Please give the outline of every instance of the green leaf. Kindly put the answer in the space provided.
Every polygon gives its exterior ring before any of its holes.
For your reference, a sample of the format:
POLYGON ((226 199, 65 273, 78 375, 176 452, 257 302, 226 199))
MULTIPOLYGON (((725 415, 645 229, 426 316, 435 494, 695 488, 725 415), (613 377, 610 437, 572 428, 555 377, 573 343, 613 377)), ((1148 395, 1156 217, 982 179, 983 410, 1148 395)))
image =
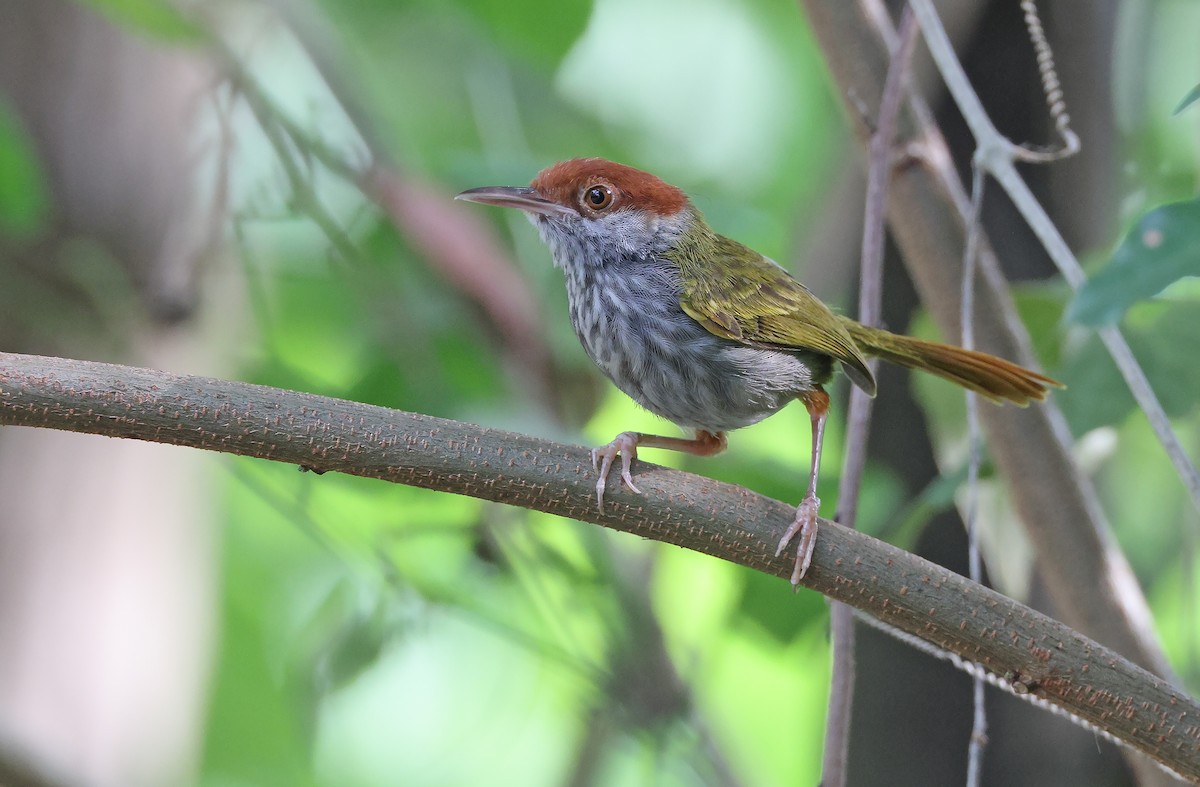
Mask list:
POLYGON ((548 64, 557 64, 584 31, 592 11, 591 3, 581 2, 562 3, 555 0, 475 0, 462 4, 462 8, 477 17, 485 30, 499 42, 522 57, 548 64), (537 24, 530 24, 528 20, 537 20, 537 24))
POLYGON ((1200 99, 1200 83, 1190 91, 1173 111, 1172 116, 1180 115, 1186 108, 1200 99))
POLYGON ((1162 205, 1144 215, 1119 246, 1108 264, 1080 288, 1068 309, 1067 316, 1072 321, 1092 326, 1115 324, 1135 302, 1153 297, 1181 278, 1200 275, 1200 199, 1162 205))
POLYGON ((16 115, 4 101, 0 99, 0 233, 20 238, 25 238, 37 234, 47 217, 50 201, 45 179, 34 147, 16 115))
MULTIPOLYGON (((1200 386, 1200 369, 1188 352, 1200 331, 1200 303, 1182 301, 1145 304, 1134 310, 1123 331, 1168 416, 1174 418, 1186 417, 1195 411, 1197 404, 1196 391, 1200 386)), ((1119 423, 1136 407, 1127 385, 1098 337, 1093 335, 1085 344, 1072 350, 1062 366, 1055 371, 1055 376, 1066 384, 1066 389, 1054 392, 1054 397, 1064 412, 1073 434, 1080 435, 1097 427, 1119 423)))
POLYGON ((293 686, 282 684, 271 662, 270 621, 265 617, 268 611, 265 604, 246 603, 226 603, 222 616, 221 644, 216 666, 204 746, 201 783, 209 785, 245 784, 311 787, 317 783, 312 773, 309 755, 311 744, 304 728, 311 714, 293 686))
POLYGON ((802 593, 789 598, 784 580, 759 572, 746 569, 744 573, 744 585, 734 618, 739 625, 758 630, 768 636, 776 643, 781 645, 791 643, 814 626, 824 625, 827 620, 824 599, 815 593, 802 593))
POLYGON ((170 3, 163 0, 78 0, 115 24, 138 30, 153 37, 172 42, 194 43, 203 39, 203 31, 170 3))

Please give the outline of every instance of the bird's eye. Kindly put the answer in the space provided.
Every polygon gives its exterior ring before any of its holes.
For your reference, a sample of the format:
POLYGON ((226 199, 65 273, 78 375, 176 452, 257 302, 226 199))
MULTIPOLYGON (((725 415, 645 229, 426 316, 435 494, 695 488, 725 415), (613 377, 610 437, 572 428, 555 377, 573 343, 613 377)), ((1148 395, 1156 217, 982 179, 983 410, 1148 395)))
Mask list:
POLYGON ((613 194, 611 189, 607 185, 600 184, 591 186, 584 191, 583 196, 583 202, 586 207, 596 211, 602 211, 609 207, 613 201, 613 194))

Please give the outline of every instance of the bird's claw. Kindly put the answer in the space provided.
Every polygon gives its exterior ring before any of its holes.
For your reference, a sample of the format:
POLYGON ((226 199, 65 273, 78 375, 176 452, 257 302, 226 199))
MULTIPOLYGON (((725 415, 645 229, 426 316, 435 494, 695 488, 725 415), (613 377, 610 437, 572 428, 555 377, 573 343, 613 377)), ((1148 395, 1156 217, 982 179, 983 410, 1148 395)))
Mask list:
POLYGON ((780 540, 775 555, 779 556, 798 533, 799 538, 797 545, 795 565, 791 577, 791 583, 795 589, 808 570, 815 545, 818 527, 819 498, 810 494, 804 498, 797 509, 795 518, 780 540))
POLYGON ((628 489, 637 494, 641 493, 633 482, 630 471, 632 462, 636 459, 638 439, 635 432, 623 432, 605 446, 592 449, 592 468, 598 472, 598 479, 596 487, 598 509, 603 513, 603 500, 606 487, 606 480, 614 460, 620 455, 621 461, 620 477, 628 489))

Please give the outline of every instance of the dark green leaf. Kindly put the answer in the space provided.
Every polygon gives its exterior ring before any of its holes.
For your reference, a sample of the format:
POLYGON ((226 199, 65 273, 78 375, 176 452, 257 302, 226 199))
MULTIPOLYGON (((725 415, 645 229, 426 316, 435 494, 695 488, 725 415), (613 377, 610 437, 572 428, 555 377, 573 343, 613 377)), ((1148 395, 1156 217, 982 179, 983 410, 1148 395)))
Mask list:
POLYGON ((18 119, 5 102, 0 101, 0 233, 21 238, 36 234, 41 227, 48 212, 50 200, 36 151, 18 119))
POLYGON ((785 580, 747 569, 742 572, 745 580, 734 619, 741 625, 761 631, 780 644, 788 644, 815 625, 823 625, 827 619, 824 599, 817 594, 805 592, 794 595, 788 592, 788 586, 785 580))
MULTIPOLYGON (((1195 410, 1197 402, 1196 391, 1200 389, 1200 367, 1188 353, 1200 331, 1200 304, 1190 302, 1145 304, 1131 314, 1130 324, 1124 332, 1168 416, 1184 417, 1195 410)), ((1073 433, 1078 435, 1100 426, 1120 423, 1135 407, 1132 395, 1098 337, 1093 337, 1085 345, 1073 351, 1055 375, 1068 386, 1053 395, 1064 411, 1073 433)))
MULTIPOLYGON (((202 765, 206 784, 245 784, 307 787, 317 784, 310 765, 312 704, 302 687, 284 677, 278 667, 277 617, 279 608, 263 601, 277 592, 275 585, 283 575, 262 571, 255 563, 262 558, 246 548, 245 539, 235 532, 230 537, 246 554, 238 556, 231 548, 227 554, 225 597, 221 614, 221 638, 214 669, 202 765)), ((278 563, 291 565, 286 558, 278 563)))
POLYGON ((1200 275, 1200 199, 1162 205, 1144 215, 1116 250, 1111 261, 1078 291, 1067 312, 1068 320, 1092 326, 1109 325, 1118 322, 1131 304, 1152 297, 1182 277, 1200 275))

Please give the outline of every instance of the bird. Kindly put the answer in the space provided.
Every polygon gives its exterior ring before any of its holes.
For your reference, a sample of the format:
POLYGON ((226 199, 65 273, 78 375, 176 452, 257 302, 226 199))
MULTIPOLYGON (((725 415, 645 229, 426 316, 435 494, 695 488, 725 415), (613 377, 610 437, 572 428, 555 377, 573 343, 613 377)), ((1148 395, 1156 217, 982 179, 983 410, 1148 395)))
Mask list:
POLYGON ((1061 384, 1050 377, 990 354, 873 328, 835 312, 775 261, 713 230, 684 191, 647 172, 599 157, 567 159, 541 170, 527 187, 491 186, 467 189, 455 199, 521 210, 531 220, 565 278, 570 321, 586 354, 612 383, 642 407, 692 433, 690 439, 627 431, 592 451, 597 505, 603 514, 607 478, 618 457, 620 479, 631 492, 640 493, 630 472, 640 447, 655 447, 709 457, 727 449, 726 433, 759 422, 797 399, 808 410, 811 426, 811 461, 807 489, 775 552, 777 558, 798 535, 791 581, 796 588, 808 571, 816 541, 820 501, 816 494, 821 452, 830 399, 825 387, 838 369, 870 397, 878 388, 867 357, 929 372, 996 402, 1026 406, 1061 384))

